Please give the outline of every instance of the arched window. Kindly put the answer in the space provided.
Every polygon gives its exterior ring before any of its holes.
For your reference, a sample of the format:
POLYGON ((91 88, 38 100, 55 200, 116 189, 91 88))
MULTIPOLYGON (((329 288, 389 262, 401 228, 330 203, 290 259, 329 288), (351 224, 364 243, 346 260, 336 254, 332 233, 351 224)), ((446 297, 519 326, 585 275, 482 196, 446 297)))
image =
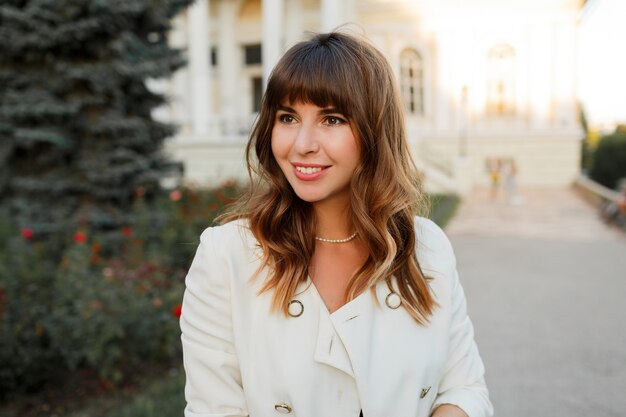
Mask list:
POLYGON ((487 106, 486 110, 488 114, 500 116, 507 115, 511 115, 515 113, 515 50, 510 46, 506 44, 500 44, 493 47, 488 53, 487 74, 487 106))
POLYGON ((406 49, 401 53, 400 60, 400 81, 402 98, 405 108, 409 115, 424 115, 424 83, 423 58, 415 49, 406 49))

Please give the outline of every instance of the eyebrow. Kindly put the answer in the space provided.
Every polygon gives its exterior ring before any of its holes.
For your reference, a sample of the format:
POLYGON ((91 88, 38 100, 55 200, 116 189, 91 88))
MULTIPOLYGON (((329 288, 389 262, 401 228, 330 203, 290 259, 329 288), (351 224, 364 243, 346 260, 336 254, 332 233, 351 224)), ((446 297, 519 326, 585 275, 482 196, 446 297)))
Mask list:
POLYGON ((333 107, 327 107, 329 108, 324 108, 319 112, 322 114, 342 114, 343 116, 343 112, 339 111, 337 108, 333 107))

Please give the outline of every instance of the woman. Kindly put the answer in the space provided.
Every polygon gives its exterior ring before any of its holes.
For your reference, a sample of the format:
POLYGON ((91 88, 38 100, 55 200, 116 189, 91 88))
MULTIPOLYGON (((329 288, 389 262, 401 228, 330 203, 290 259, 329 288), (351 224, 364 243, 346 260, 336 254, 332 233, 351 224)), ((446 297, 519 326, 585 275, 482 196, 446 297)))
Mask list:
POLYGON ((300 417, 486 416, 493 414, 483 376, 484 369, 475 344, 449 240, 433 222, 414 215, 423 202, 407 145, 402 110, 391 69, 382 54, 365 41, 337 32, 317 35, 292 47, 280 60, 269 79, 260 114, 247 148, 251 185, 249 193, 223 220, 226 224, 206 229, 188 275, 181 320, 184 360, 187 377, 185 392, 187 401, 186 416, 244 416, 261 417, 290 414, 300 417))

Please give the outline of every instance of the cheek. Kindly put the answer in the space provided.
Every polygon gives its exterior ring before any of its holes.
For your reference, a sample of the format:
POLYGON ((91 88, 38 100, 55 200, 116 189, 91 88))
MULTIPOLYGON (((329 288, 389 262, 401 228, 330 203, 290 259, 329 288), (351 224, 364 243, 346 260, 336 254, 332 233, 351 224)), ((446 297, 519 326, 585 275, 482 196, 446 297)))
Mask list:
POLYGON ((352 158, 355 163, 358 163, 361 157, 361 150, 359 145, 358 140, 355 139, 352 143, 351 146, 349 153, 350 152, 352 158))
POLYGON ((337 151, 342 155, 342 159, 346 161, 347 165, 354 168, 359 162, 361 158, 360 151, 360 145, 358 139, 351 135, 347 135, 340 143, 342 147, 337 151))
POLYGON ((275 134, 273 130, 271 141, 271 150, 273 158, 273 164, 277 169, 280 172, 287 177, 287 171, 291 166, 289 162, 289 152, 290 148, 288 143, 284 140, 281 140, 281 134, 275 134))
POLYGON ((276 142, 272 137, 271 143, 270 141, 271 147, 271 152, 275 160, 277 160, 277 147, 276 142))
POLYGON ((271 147, 272 153, 275 159, 280 163, 280 158, 285 158, 288 152, 288 149, 284 140, 281 140, 281 136, 276 130, 278 129, 273 129, 271 139, 271 147))

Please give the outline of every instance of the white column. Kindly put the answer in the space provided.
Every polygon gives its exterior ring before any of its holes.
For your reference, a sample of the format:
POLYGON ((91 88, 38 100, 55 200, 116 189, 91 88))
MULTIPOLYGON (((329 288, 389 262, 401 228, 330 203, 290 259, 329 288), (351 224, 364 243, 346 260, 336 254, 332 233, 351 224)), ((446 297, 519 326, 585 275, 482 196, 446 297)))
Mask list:
POLYGON ((529 101, 531 126, 534 128, 545 128, 552 118, 553 86, 553 80, 552 75, 554 72, 553 51, 553 34, 548 23, 542 22, 537 22, 531 26, 530 60, 529 83, 529 101))
POLYGON ((284 25, 283 11, 284 11, 284 0, 262 0, 262 7, 263 20, 262 24, 263 28, 262 51, 263 77, 265 86, 273 68, 279 59, 283 52, 283 36, 282 29, 284 25))
POLYGON ((438 85, 436 93, 435 103, 436 107, 435 112, 435 122, 437 129, 441 132, 445 132, 446 135, 453 134, 454 130, 451 128, 453 124, 452 118, 453 106, 452 98, 457 93, 454 86, 454 74, 457 63, 457 58, 453 34, 454 28, 451 24, 441 26, 438 34, 437 57, 436 65, 438 73, 438 85))
POLYGON ((209 129, 210 117, 212 113, 210 83, 210 54, 209 31, 209 13, 208 0, 198 0, 189 8, 189 66, 191 90, 192 131, 194 136, 201 138, 207 135, 209 129))
MULTIPOLYGON (((189 73, 188 68, 181 68, 172 75, 169 94, 171 98, 169 103, 170 115, 170 120, 181 125, 181 129, 180 134, 176 136, 176 140, 178 140, 189 131, 190 126, 189 97, 190 88, 188 88, 189 78, 189 73)), ((187 18, 182 14, 180 14, 172 20, 172 28, 168 36, 168 42, 170 46, 174 48, 183 49, 188 47, 187 39, 188 27, 187 18)))
POLYGON ((346 0, 339 1, 337 0, 321 0, 321 5, 320 28, 322 32, 327 32, 335 29, 346 21, 346 0))
POLYGON ((323 32, 328 32, 334 30, 347 23, 353 22, 357 19, 356 12, 356 0, 321 0, 320 21, 320 30, 323 32))
POLYGON ((576 30, 574 22, 559 22, 555 28, 554 63, 554 101, 556 105, 555 112, 555 122, 561 127, 571 127, 575 126, 577 122, 576 103, 576 75, 575 70, 576 66, 576 30))
POLYGON ((218 1, 218 14, 217 18, 218 22, 218 63, 219 79, 221 124, 223 134, 227 137, 235 134, 237 130, 236 118, 237 92, 236 94, 237 81, 240 71, 241 59, 241 55, 237 49, 237 43, 235 31, 237 13, 236 2, 232 1, 218 1))
POLYGON ((303 39, 303 28, 305 24, 303 16, 304 11, 301 2, 298 0, 291 0, 286 2, 285 7, 285 20, 283 36, 284 36, 285 44, 288 47, 303 39))

